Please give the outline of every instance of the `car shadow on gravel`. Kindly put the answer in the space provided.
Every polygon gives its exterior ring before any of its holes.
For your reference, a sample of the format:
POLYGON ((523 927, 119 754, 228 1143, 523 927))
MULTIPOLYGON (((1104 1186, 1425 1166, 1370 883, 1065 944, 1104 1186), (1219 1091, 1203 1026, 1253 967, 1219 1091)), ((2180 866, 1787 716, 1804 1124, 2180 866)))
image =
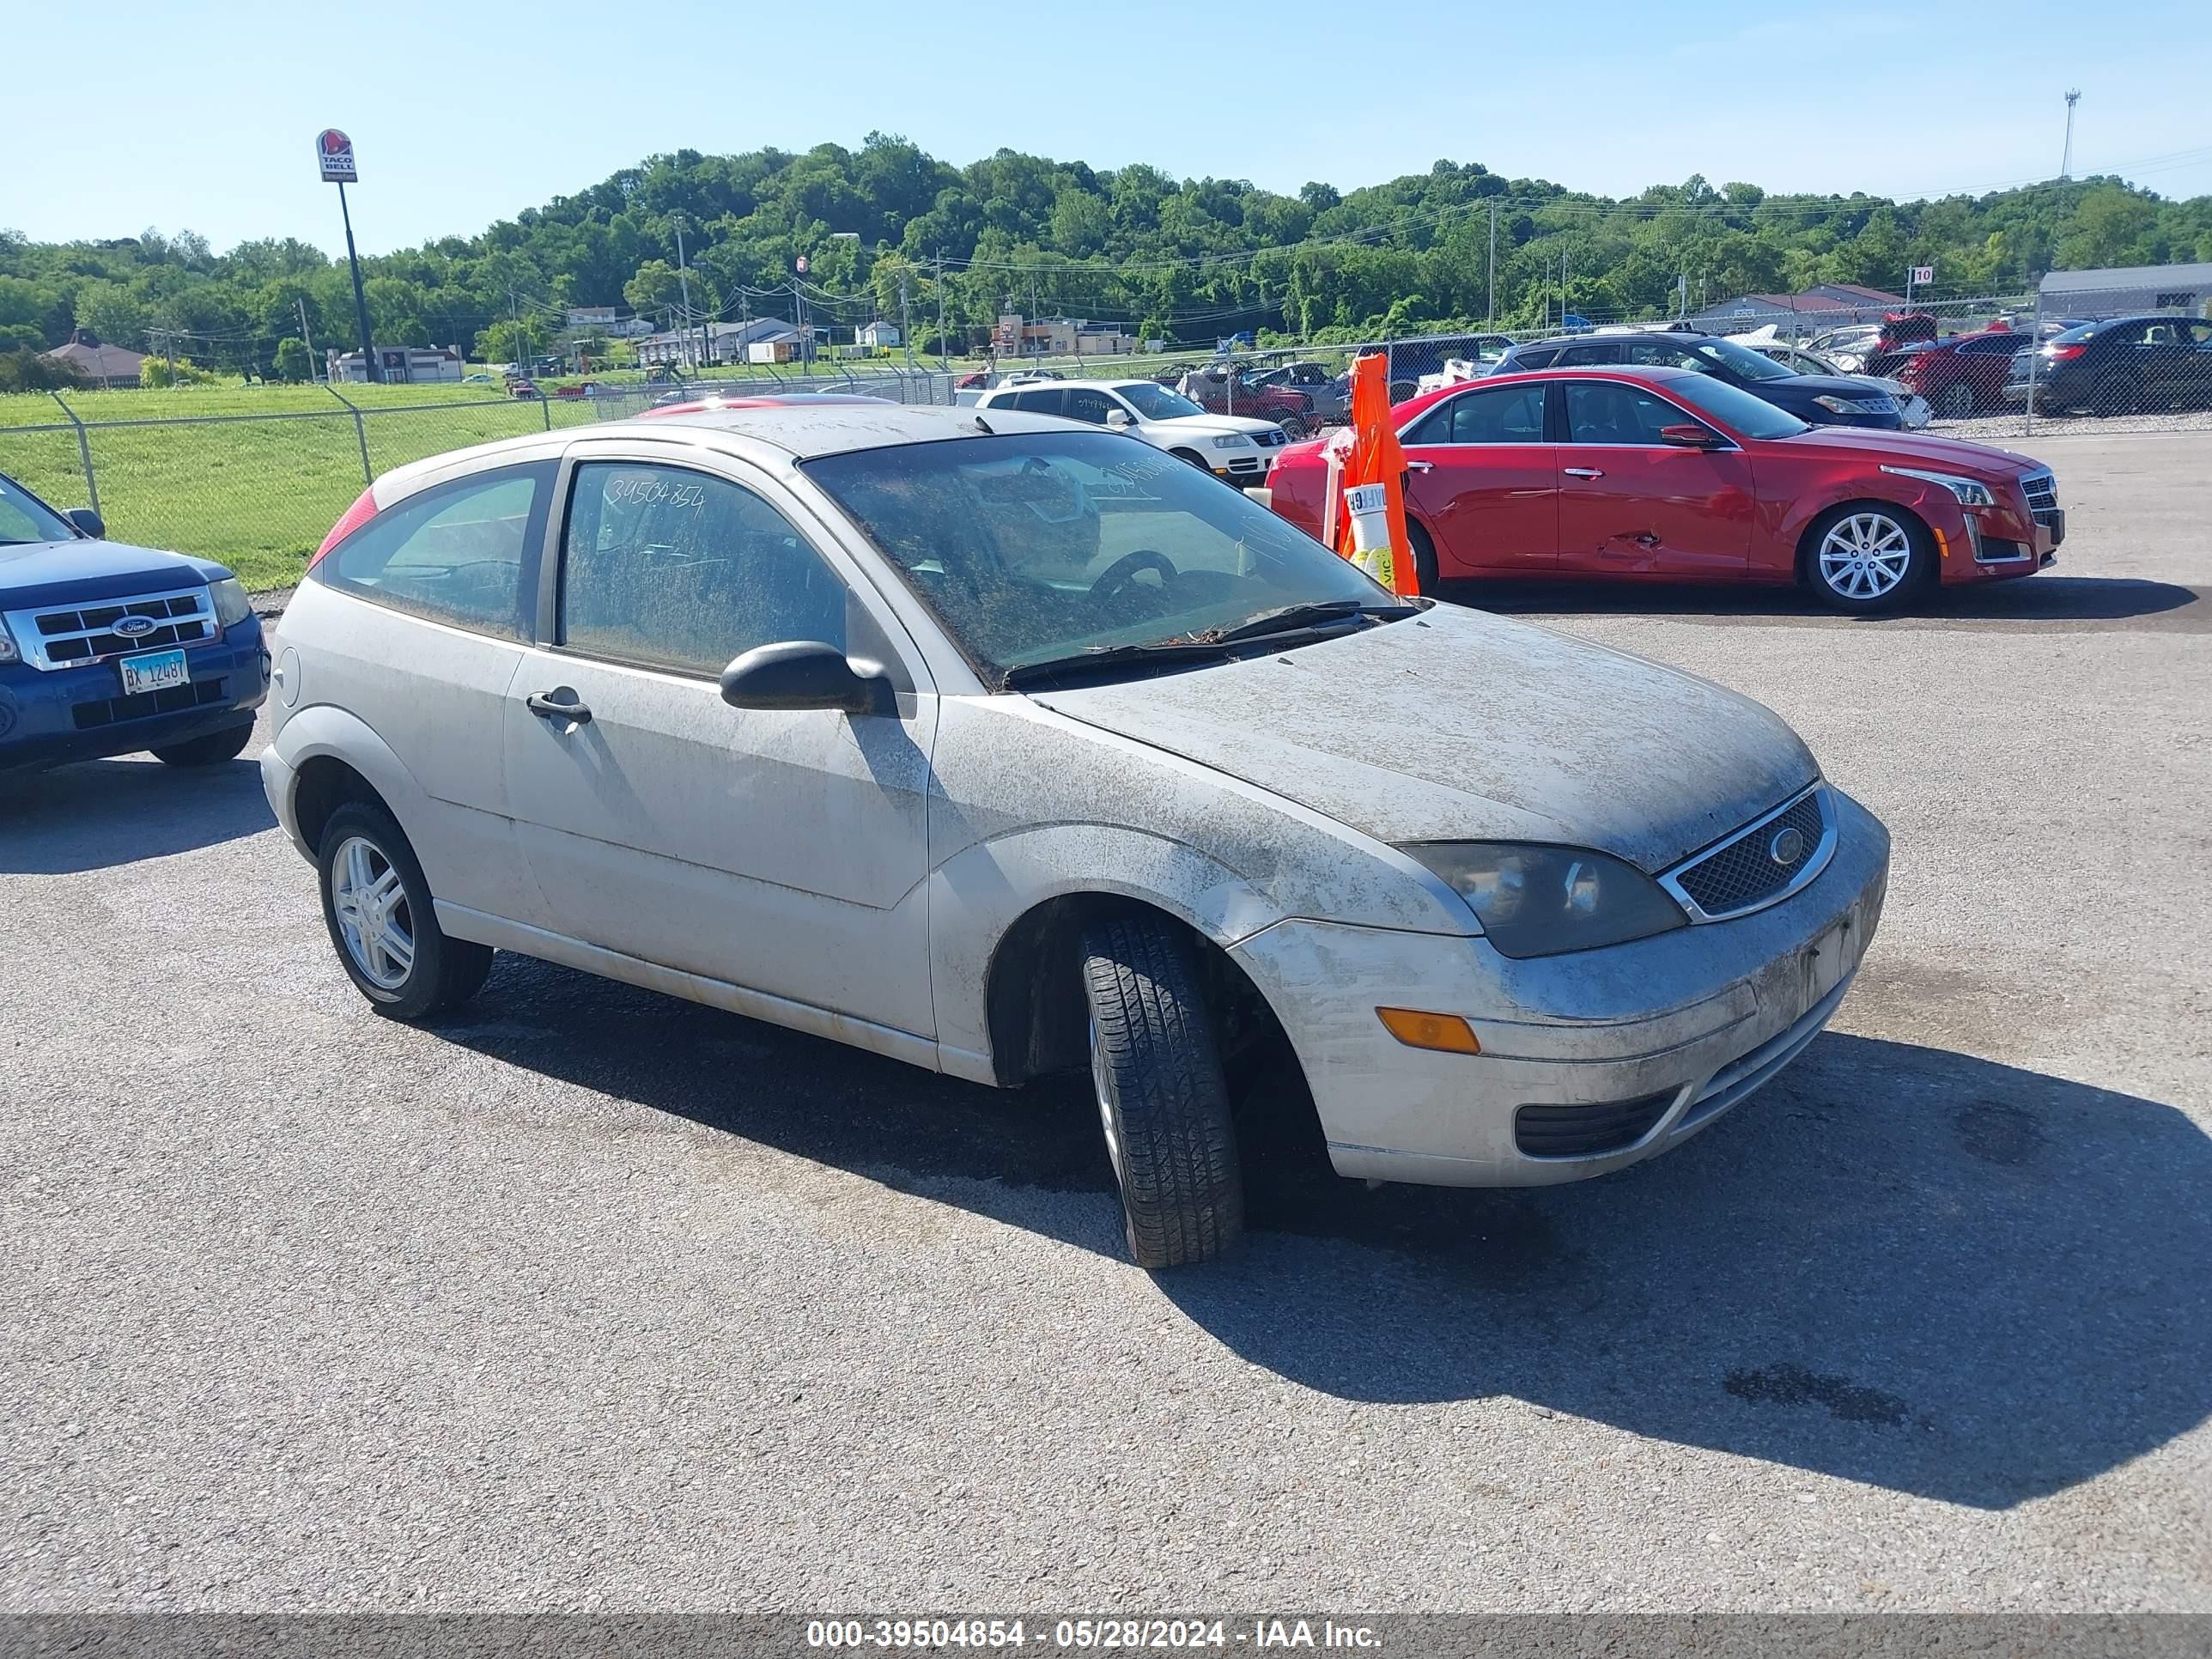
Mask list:
POLYGON ((246 758, 199 769, 172 769, 149 757, 84 762, 43 771, 0 774, 0 874, 75 874, 187 852, 256 834, 275 826, 256 763, 246 758))
MULTIPOLYGON (((1614 1176, 1559 1188, 1486 1191, 1364 1186, 1328 1171, 1314 1132, 1246 1127, 1249 1236, 1231 1258, 1159 1277, 1161 1293, 1239 1357, 1296 1383, 1351 1401, 1414 1404, 1506 1395, 1529 1408, 1959 1504, 2003 1509, 2100 1474, 2197 1426, 2212 1411, 2212 1142, 2171 1106, 1932 1048, 1829 1033, 1763 1093, 1680 1150, 1614 1176)), ((1119 1259, 1117 1207, 1092 1106, 1079 1080, 1000 1092, 563 969, 504 955, 477 1002, 432 1030, 477 1052, 1119 1259)))
POLYGON ((1788 587, 1550 582, 1446 582, 1437 598, 1498 613, 1540 618, 1548 616, 1647 615, 1695 623, 1926 629, 1963 623, 1997 629, 2212 632, 2212 592, 2152 579, 2043 574, 2027 579, 1972 587, 1942 589, 1894 613, 1859 618, 1832 612, 1799 590, 1788 587))

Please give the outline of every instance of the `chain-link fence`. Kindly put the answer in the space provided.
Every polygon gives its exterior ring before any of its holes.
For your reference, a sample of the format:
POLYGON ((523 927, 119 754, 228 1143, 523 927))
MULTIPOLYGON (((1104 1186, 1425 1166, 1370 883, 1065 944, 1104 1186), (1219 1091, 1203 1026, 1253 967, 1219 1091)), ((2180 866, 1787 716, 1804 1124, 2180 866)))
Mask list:
MULTIPOLYGON (((1180 389, 1210 410, 1273 420, 1300 434, 1340 422, 1346 415, 1343 374, 1359 355, 1383 354, 1395 400, 1452 380, 1490 374, 1512 343, 1547 337, 1527 331, 1479 331, 1210 353, 1191 351, 1022 360, 966 369, 891 362, 777 366, 738 376, 572 386, 540 398, 479 397, 394 404, 325 386, 330 406, 195 416, 100 418, 100 393, 21 400, 0 418, 0 470, 59 506, 94 505, 115 538, 219 558, 258 587, 287 584, 364 483, 399 465, 494 439, 629 417, 665 403, 836 392, 923 405, 972 401, 984 387, 1023 373, 1063 380, 1143 378, 1180 389)), ((2069 294, 2062 303, 2030 295, 1993 296, 1829 313, 1804 310, 1709 321, 1786 370, 1871 376, 1899 398, 1908 423, 1958 437, 2010 442, 2055 432, 2212 428, 2212 325, 2198 296, 2143 289, 2069 294)), ((1574 355, 1596 363, 1634 362, 1636 328, 1577 331, 1574 355)))

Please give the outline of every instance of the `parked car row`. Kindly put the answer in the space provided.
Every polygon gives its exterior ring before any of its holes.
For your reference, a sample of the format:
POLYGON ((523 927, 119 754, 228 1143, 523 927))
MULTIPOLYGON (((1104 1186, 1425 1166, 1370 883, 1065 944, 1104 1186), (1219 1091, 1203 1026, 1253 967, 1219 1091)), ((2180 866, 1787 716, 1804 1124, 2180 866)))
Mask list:
MULTIPOLYGON (((1611 1172, 1682 1143, 1753 1094, 1821 1031, 1848 989, 1883 908, 1889 836, 1768 710, 1707 683, 1503 617, 1391 593, 1320 544, 1328 475, 1319 441, 1291 445, 1269 420, 1214 414, 1148 380, 1031 380, 948 409, 835 395, 685 396, 629 421, 510 439, 393 470, 367 489, 325 538, 268 648, 236 583, 216 565, 100 543, 100 526, 0 489, 0 758, 41 762, 147 746, 179 764, 235 756, 265 695, 273 727, 262 779, 280 826, 309 862, 336 959, 367 1002, 395 1019, 429 1018, 475 994, 502 949, 685 997, 1002 1088, 1056 1072, 1087 1078, 1135 1261, 1158 1270, 1219 1255, 1243 1225, 1240 1139, 1273 1114, 1312 1113, 1334 1169, 1351 1178, 1461 1185, 1552 1184, 1611 1172), (1376 686, 1419 720, 1419 741, 1376 744, 1376 686)), ((1979 446, 1792 416, 1761 389, 1773 381, 1699 336, 1669 335, 1675 361, 1549 362, 1431 391, 1395 408, 1420 578, 1540 575, 1802 584, 1848 613, 2042 568, 2065 533, 2049 470, 1979 446)))

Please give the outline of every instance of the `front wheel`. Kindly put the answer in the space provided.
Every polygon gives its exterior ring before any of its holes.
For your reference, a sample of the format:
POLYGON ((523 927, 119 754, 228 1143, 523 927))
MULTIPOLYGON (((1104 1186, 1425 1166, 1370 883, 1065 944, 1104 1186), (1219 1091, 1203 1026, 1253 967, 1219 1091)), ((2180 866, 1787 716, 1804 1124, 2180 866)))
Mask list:
POLYGON ((157 747, 150 751, 161 763, 178 768, 198 768, 223 763, 237 757, 247 747, 254 726, 250 720, 242 724, 178 744, 157 747))
POLYGON ((1169 921, 1147 916, 1127 916, 1095 923, 1084 934, 1083 981, 1089 1009, 1092 1081, 1107 1148, 1121 1195, 1127 1242, 1138 1266, 1153 1271, 1201 1261, 1227 1251, 1243 1231, 1243 1191, 1229 1094, 1212 1024, 1188 944, 1169 921))
POLYGON ((486 945, 447 936, 435 920, 433 898, 420 866, 399 826, 380 806, 353 801, 332 813, 322 837, 318 860, 326 927, 347 975, 378 1012, 401 1020, 417 1020, 459 1005, 481 987, 491 966, 493 951, 486 945))
POLYGON ((1844 505, 1822 516, 1808 533, 1802 576, 1815 597, 1832 608, 1849 614, 1872 614, 1893 608, 1936 578, 1932 538, 1917 519, 1899 508, 1874 501, 1844 505))

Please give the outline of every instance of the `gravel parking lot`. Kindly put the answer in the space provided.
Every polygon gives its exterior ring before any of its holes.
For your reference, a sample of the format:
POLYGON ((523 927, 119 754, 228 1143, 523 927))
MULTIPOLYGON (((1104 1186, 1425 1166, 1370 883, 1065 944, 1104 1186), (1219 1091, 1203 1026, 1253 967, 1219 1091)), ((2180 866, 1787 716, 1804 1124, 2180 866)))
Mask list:
POLYGON ((1234 1260, 1157 1282, 1124 1264, 1094 1118, 1065 1088, 1001 1096, 735 1018, 506 957, 462 1018, 411 1030, 373 1017, 330 953, 307 868, 275 830, 250 763, 192 777, 133 759, 0 781, 0 1608, 793 1607, 805 1609, 2212 1608, 2212 577, 2206 564, 2212 434, 2042 441, 2072 520, 2057 569, 1888 622, 1831 618, 1790 598, 1516 590, 1485 601, 1708 675, 1773 704, 1896 836, 1884 929, 1837 1024, 1778 1084, 1679 1152, 1595 1184, 1496 1194, 1284 1179, 1257 1194, 1254 1237, 1234 1260))

